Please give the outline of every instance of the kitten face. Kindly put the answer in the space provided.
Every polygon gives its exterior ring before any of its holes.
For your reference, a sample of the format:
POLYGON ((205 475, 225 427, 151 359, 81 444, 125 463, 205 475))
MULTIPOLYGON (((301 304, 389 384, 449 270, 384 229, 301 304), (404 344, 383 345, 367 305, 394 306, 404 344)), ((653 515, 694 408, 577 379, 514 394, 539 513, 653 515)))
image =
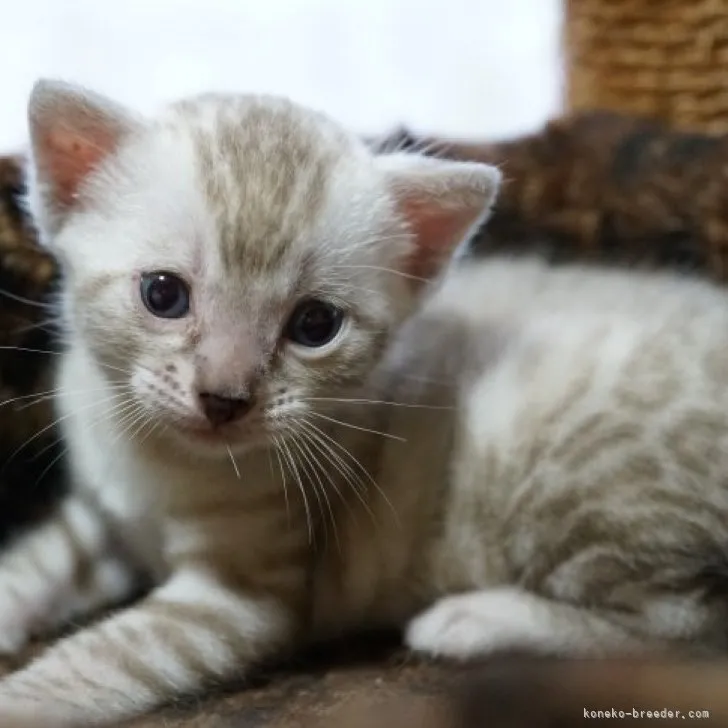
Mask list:
POLYGON ((243 446, 290 432, 315 404, 311 400, 356 386, 367 372, 406 302, 407 279, 376 268, 396 265, 397 253, 407 248, 407 237, 380 191, 380 182, 370 159, 350 141, 293 123, 287 107, 239 108, 235 123, 254 117, 252 129, 227 128, 223 108, 185 109, 129 146, 95 192, 94 203, 104 212, 81 215, 58 239, 70 267, 69 304, 72 322, 112 377, 131 384, 131 397, 172 434, 200 447, 243 446), (279 136, 267 139, 277 124, 279 136))
MULTIPOLYGON (((43 104, 46 93, 30 110, 35 176, 30 199, 42 231, 63 258, 67 276, 65 301, 71 341, 84 346, 109 380, 126 388, 131 402, 140 406, 158 432, 202 452, 227 456, 227 447, 239 450, 322 424, 314 413, 356 391, 376 364, 390 335, 416 300, 415 275, 432 266, 426 261, 446 255, 415 255, 430 226, 450 245, 459 242, 448 228, 457 204, 438 217, 420 197, 402 196, 412 158, 376 155, 325 117, 282 100, 265 97, 203 97, 178 104, 155 122, 141 122, 89 95, 71 100, 70 122, 60 130, 44 127, 43 104), (82 104, 80 135, 65 139, 82 104), (92 157, 110 135, 112 141, 101 159, 92 157), (88 165, 82 142, 93 136, 88 165), (424 217, 423 233, 417 236, 417 223, 424 217)), ((481 184, 460 207, 468 211, 457 226, 472 226, 492 198, 497 178, 489 168, 471 165, 469 184, 481 184)), ((432 188, 444 198, 448 197, 443 170, 432 188)), ((438 162, 421 161, 431 176, 438 162)), ((62 89, 63 100, 79 92, 62 89)))

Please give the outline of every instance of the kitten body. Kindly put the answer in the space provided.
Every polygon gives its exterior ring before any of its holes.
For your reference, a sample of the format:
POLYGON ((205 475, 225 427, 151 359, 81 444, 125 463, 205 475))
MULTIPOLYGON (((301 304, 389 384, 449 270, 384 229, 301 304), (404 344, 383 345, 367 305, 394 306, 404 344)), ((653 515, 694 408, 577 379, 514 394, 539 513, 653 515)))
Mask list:
POLYGON ((215 682, 246 674, 254 664, 310 641, 370 625, 406 626, 406 640, 417 651, 461 658, 505 648, 542 649, 572 656, 682 646, 715 651, 725 648, 725 609, 718 593, 725 577, 728 450, 728 297, 712 285, 661 275, 619 273, 580 268, 553 270, 536 261, 447 262, 453 249, 483 220, 499 178, 490 167, 395 154, 378 156, 324 117, 275 98, 210 96, 176 105, 157 121, 140 120, 105 100, 71 87, 40 85, 30 103, 34 156, 31 201, 42 233, 64 262, 69 345, 60 367, 58 407, 75 488, 56 517, 18 541, 0 562, 0 638, 7 653, 22 647, 30 635, 128 597, 143 572, 154 584, 147 597, 56 643, 29 665, 0 682, 0 722, 25 714, 45 725, 108 725, 215 682), (338 320, 332 339, 312 345, 309 336, 338 320), (445 276, 423 294, 422 278, 440 276, 445 276))

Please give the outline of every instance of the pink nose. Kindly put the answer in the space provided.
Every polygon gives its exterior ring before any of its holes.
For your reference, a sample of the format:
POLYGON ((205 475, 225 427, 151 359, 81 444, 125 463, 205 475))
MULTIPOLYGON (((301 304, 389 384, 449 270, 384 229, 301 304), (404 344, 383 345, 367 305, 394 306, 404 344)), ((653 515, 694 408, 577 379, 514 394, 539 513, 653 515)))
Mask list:
POLYGON ((212 425, 217 426, 231 422, 241 418, 251 409, 253 403, 251 398, 232 398, 215 394, 213 393, 203 392, 199 394, 199 398, 203 412, 208 420, 212 425))

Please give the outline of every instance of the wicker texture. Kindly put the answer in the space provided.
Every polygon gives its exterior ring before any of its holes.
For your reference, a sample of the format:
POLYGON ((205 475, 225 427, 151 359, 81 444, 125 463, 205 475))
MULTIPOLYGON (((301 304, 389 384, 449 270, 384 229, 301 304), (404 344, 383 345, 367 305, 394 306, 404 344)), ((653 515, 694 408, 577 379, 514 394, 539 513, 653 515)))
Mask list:
POLYGON ((681 129, 721 134, 728 132, 728 0, 565 0, 565 40, 567 64, 566 104, 570 111, 604 109, 659 118, 681 129))

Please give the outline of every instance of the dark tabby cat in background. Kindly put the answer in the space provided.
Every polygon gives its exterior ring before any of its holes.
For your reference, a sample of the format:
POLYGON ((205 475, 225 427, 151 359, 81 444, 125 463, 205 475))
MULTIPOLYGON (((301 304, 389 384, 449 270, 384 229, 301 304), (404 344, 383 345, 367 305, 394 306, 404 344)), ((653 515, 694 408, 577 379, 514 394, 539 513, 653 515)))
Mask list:
POLYGON ((48 254, 37 246, 34 233, 20 203, 23 188, 21 159, 17 157, 0 158, 0 404, 0 545, 12 530, 45 513, 63 490, 61 446, 54 428, 49 426, 52 420, 52 409, 48 391, 51 386, 50 369, 55 356, 47 352, 55 349, 50 298, 56 268, 48 254))
POLYGON ((419 136, 401 127, 378 143, 389 150, 415 148, 430 154, 456 159, 480 161, 500 166, 505 180, 493 216, 474 242, 475 249, 485 252, 539 253, 554 263, 603 261, 610 264, 677 269, 728 282, 728 191, 722 174, 728 161, 728 138, 678 132, 653 121, 604 112, 593 112, 555 120, 538 133, 502 143, 466 142, 419 136))

